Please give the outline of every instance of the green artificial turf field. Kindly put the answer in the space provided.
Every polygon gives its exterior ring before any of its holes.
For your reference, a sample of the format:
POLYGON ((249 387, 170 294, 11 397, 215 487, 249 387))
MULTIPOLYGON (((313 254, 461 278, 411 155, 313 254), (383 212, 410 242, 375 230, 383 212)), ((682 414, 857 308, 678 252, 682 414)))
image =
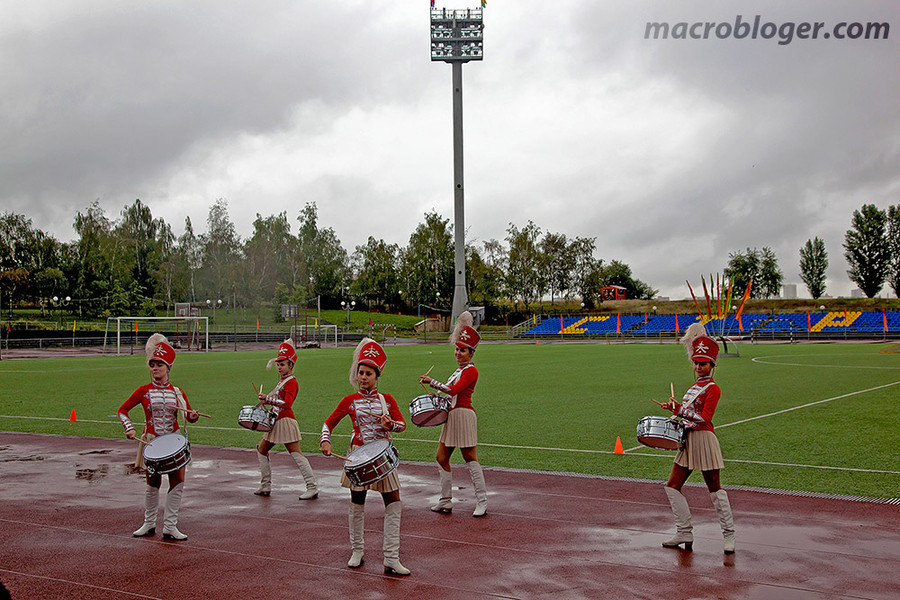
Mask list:
MULTIPOLYGON (((723 390, 714 421, 726 461, 722 484, 890 498, 900 497, 899 428, 900 354, 882 352, 886 344, 748 345, 739 345, 740 357, 720 359, 715 378, 723 390)), ((635 439, 636 422, 643 416, 665 414, 648 399, 666 400, 671 381, 679 398, 694 377, 683 348, 670 344, 483 344, 474 357, 481 376, 473 399, 479 420, 479 460, 487 465, 665 480, 675 453, 640 446, 635 439), (626 450, 624 455, 612 453, 618 436, 626 450)), ((0 430, 116 438, 124 435, 115 411, 136 387, 150 380, 143 356, 0 361, 0 430), (73 409, 78 421, 69 421, 73 409)), ((172 383, 183 388, 193 408, 213 416, 188 427, 192 444, 253 448, 261 436, 236 425, 241 406, 256 403, 251 386, 273 388, 278 374, 264 368, 274 351, 180 353, 171 374, 172 383)), ((303 432, 303 452, 317 452, 319 427, 341 398, 352 391, 347 378, 352 348, 301 350, 296 370, 301 391, 293 407, 303 432)), ((431 375, 445 381, 455 368, 452 349, 445 345, 386 347, 389 358, 379 389, 396 399, 406 415, 410 400, 424 393, 417 376, 435 365, 431 375)), ((440 428, 418 428, 411 424, 394 440, 403 460, 432 461, 440 428)), ((337 428, 336 451, 346 446, 350 427, 347 419, 337 428)), ((143 420, 139 407, 130 414, 135 423, 143 420)))

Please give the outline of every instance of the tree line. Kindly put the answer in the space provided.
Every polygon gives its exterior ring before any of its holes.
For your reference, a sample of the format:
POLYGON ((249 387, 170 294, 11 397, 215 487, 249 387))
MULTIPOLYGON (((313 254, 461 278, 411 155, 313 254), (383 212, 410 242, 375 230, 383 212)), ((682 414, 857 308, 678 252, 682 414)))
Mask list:
MULTIPOLYGON (((63 243, 34 226, 27 216, 10 212, 0 215, 0 301, 9 312, 15 306, 39 306, 43 309, 61 304, 83 316, 153 315, 159 306, 171 307, 177 302, 239 304, 273 303, 338 308, 342 301, 356 300, 358 307, 391 311, 448 310, 454 287, 454 255, 452 223, 435 212, 426 213, 404 247, 371 237, 351 253, 343 247, 333 228, 320 226, 316 203, 307 203, 296 217, 296 233, 286 212, 268 216, 256 215, 250 236, 242 240, 228 214, 227 201, 219 198, 209 208, 205 232, 197 232, 190 218, 186 218, 183 233, 177 237, 165 219, 153 217, 150 208, 138 199, 123 208, 119 218, 110 218, 97 201, 74 217, 75 241, 63 243)), ((630 267, 621 261, 596 259, 596 238, 567 238, 564 234, 544 232, 530 220, 522 229, 510 223, 505 239, 469 243, 466 248, 467 287, 471 305, 527 311, 540 299, 582 298, 588 308, 599 302, 600 290, 605 285, 622 285, 630 298, 652 298, 657 292, 633 276, 630 267)))
MULTIPOLYGON (((850 280, 869 298, 875 297, 887 283, 896 296, 900 297, 900 205, 890 206, 884 211, 871 204, 866 204, 852 214, 851 226, 845 234, 843 245, 845 259, 849 266, 847 273, 850 280)), ((826 271, 828 264, 828 256, 823 239, 816 237, 807 241, 800 250, 800 276, 814 300, 820 298, 826 290, 826 271)))
MULTIPOLYGON (((286 211, 271 216, 256 215, 250 236, 242 240, 228 214, 227 202, 221 198, 210 205, 205 232, 197 233, 189 216, 179 237, 163 218, 154 218, 149 207, 138 199, 123 208, 119 218, 110 218, 96 201, 74 217, 75 241, 64 243, 34 227, 27 216, 10 212, 0 215, 0 298, 3 308, 28 305, 46 307, 64 304, 81 316, 153 315, 160 305, 170 309, 176 302, 235 301, 244 306, 260 303, 311 305, 317 302, 324 308, 339 308, 342 301, 355 300, 360 308, 405 312, 449 310, 454 286, 454 255, 452 223, 434 211, 426 213, 404 247, 371 237, 351 253, 343 247, 333 228, 320 226, 316 203, 307 203, 296 216, 296 233, 286 211)), ((530 310, 540 301, 578 298, 590 309, 600 303, 600 289, 609 284, 624 287, 628 298, 653 299, 658 291, 632 275, 631 268, 623 261, 597 258, 596 238, 576 237, 544 230, 529 220, 522 228, 510 222, 504 238, 466 244, 466 275, 470 304, 485 306, 492 315, 530 310)), ((883 210, 865 204, 853 217, 843 245, 850 279, 870 298, 877 294, 887 281, 895 293, 900 292, 900 205, 883 210)), ((774 252, 766 247, 731 253, 724 273, 739 294, 751 284, 751 298, 778 297, 784 279, 774 252)), ((824 295, 828 257, 823 240, 815 236, 800 249, 800 275, 812 298, 824 295)))

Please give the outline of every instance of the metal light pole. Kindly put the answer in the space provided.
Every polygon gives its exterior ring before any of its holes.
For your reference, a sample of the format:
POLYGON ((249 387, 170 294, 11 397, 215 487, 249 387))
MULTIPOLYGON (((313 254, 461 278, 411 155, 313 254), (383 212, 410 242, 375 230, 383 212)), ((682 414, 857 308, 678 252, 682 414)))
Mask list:
POLYGON ((462 87, 462 64, 471 60, 483 60, 483 16, 481 8, 456 10, 443 8, 439 9, 431 8, 431 60, 450 63, 452 67, 453 103, 454 183, 454 249, 455 283, 451 318, 455 318, 468 308, 468 301, 465 277, 465 230, 464 207, 462 87))

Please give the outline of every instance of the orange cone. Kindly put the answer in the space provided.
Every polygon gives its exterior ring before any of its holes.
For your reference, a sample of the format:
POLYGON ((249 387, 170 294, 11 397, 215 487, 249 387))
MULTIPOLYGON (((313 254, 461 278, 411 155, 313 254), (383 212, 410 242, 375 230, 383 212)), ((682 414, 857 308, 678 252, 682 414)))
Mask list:
POLYGON ((70 421, 77 421, 76 414, 74 409, 72 409, 70 419, 70 421))
POLYGON ((614 454, 624 454, 624 452, 620 437, 618 435, 617 437, 614 450, 614 454))

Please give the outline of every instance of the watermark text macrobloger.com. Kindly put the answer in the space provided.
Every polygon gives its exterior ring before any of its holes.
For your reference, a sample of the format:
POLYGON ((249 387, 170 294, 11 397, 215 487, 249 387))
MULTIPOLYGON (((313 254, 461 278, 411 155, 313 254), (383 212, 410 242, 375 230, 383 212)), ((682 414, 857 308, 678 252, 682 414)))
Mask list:
POLYGON ((760 15, 745 20, 744 15, 737 15, 734 21, 706 22, 646 22, 644 39, 704 40, 711 39, 762 39, 766 40, 777 39, 778 45, 787 45, 796 40, 836 39, 841 40, 888 40, 891 26, 888 22, 840 22, 830 27, 824 22, 801 22, 787 21, 779 23, 763 20, 760 15))

